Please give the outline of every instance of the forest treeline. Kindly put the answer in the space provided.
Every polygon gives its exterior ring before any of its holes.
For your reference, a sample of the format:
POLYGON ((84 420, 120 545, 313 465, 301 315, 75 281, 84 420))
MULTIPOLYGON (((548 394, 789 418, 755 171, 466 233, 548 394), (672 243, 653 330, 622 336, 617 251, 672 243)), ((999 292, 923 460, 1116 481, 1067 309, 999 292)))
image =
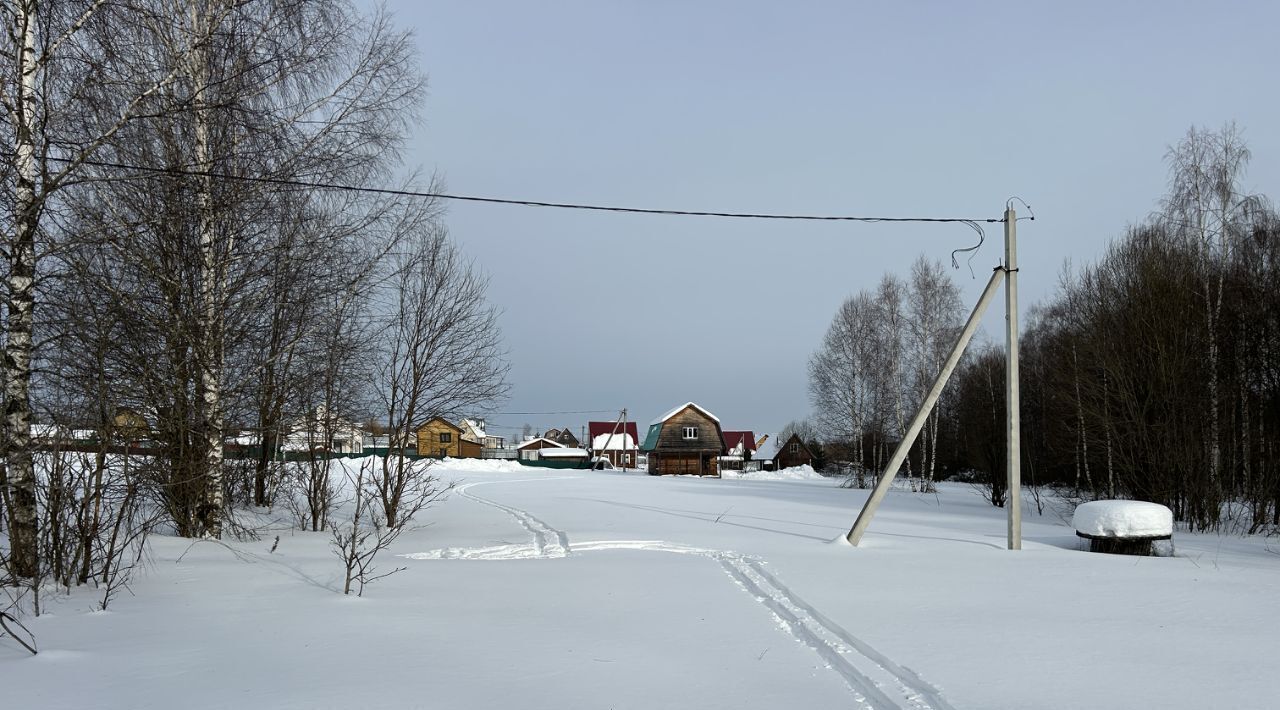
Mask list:
MULTIPOLYGON (((1094 263, 1064 266, 1054 296, 1033 308, 1024 329, 1020 360, 1023 482, 1033 486, 1053 485, 1072 500, 1124 497, 1166 503, 1189 529, 1264 530, 1280 525, 1280 221, 1267 198, 1244 189, 1249 152, 1234 124, 1215 130, 1193 129, 1167 153, 1171 181, 1157 213, 1125 230, 1094 263)), ((910 474, 928 482, 935 464, 941 475, 977 476, 995 505, 1005 505, 1005 345, 992 343, 972 348, 956 371, 923 438, 914 446, 910 474)), ((898 409, 905 398, 911 413, 921 400, 919 379, 937 373, 919 357, 893 360, 900 346, 880 344, 860 372, 869 392, 887 392, 860 417, 846 417, 839 428, 826 427, 832 456, 874 472, 903 430, 898 409), (919 374, 905 386, 891 387, 905 361, 919 374)), ((899 329, 883 309, 859 341, 864 349, 899 329)), ((944 339, 954 340, 962 319, 952 311, 943 314, 944 339)), ((831 397, 813 396, 819 420, 833 422, 831 397)), ((819 362, 833 350, 827 342, 813 360, 819 362)), ((851 298, 855 307, 869 296, 851 298)))

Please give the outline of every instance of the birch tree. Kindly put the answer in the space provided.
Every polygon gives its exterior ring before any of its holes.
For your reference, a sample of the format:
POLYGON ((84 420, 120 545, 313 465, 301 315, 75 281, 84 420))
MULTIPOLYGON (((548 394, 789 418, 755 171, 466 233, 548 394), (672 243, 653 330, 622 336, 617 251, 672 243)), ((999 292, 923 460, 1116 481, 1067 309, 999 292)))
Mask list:
MULTIPOLYGON (((51 248, 45 219, 63 189, 84 178, 83 169, 120 130, 147 111, 154 96, 170 87, 178 76, 175 68, 155 65, 136 55, 129 55, 130 47, 117 31, 162 10, 147 0, 56 2, 13 0, 0 10, 7 31, 0 35, 0 54, 8 60, 0 65, 0 108, 4 113, 5 142, 10 147, 0 159, 13 196, 3 234, 8 270, 6 281, 6 330, 3 355, 5 410, 3 426, 3 476, 8 492, 12 569, 19 578, 38 575, 35 481, 30 436, 32 418, 31 365, 35 352, 33 336, 39 258, 51 248)), ((211 32, 216 22, 205 26, 211 32)))

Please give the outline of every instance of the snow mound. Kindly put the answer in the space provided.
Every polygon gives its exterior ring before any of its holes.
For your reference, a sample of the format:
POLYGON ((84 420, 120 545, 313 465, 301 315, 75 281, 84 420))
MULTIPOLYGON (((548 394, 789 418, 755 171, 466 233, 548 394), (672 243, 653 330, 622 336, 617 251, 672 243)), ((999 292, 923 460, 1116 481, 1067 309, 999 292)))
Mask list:
POLYGON ((434 464, 442 469, 454 471, 506 473, 525 472, 536 470, 509 459, 467 459, 446 457, 434 464))
POLYGON ((721 470, 721 478, 730 479, 753 480, 806 480, 823 479, 824 477, 807 464, 773 471, 753 471, 749 472, 728 470, 721 470))
POLYGON ((1173 530, 1173 512, 1166 506, 1149 502, 1121 500, 1104 500, 1084 503, 1077 507, 1073 517, 1073 526, 1078 532, 1097 537, 1154 537, 1171 535, 1173 530))

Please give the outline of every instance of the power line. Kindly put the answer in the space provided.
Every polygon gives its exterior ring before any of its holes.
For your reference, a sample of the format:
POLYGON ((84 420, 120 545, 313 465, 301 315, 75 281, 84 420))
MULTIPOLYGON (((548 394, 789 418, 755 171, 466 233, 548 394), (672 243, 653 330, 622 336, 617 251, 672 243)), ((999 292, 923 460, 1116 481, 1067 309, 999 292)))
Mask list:
POLYGON ((528 416, 551 415, 588 414, 610 414, 620 411, 615 409, 613 410, 585 410, 563 411, 529 412, 499 412, 489 415, 494 417, 501 416, 528 416))
MULTIPOLYGON (((975 226, 979 223, 1003 223, 1002 218, 887 217, 758 213, 625 207, 502 198, 385 188, 356 186, 305 180, 228 174, 219 172, 163 167, 151 167, 104 161, 85 160, 80 163, 89 166, 138 171, 151 174, 192 177, 200 177, 283 186, 397 196, 440 199, 508 205, 625 213, 773 220, 838 221, 872 223, 962 223, 975 226)), ((50 161, 70 163, 75 161, 66 158, 48 157, 50 161)))

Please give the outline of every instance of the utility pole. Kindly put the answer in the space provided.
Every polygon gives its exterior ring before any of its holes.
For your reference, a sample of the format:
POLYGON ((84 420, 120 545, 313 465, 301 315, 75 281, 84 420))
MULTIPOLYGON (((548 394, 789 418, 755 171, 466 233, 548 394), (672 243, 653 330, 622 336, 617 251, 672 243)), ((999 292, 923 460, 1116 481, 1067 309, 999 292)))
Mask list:
POLYGON ((996 268, 968 320, 959 338, 953 347, 920 408, 911 422, 903 439, 899 444, 846 538, 854 546, 858 545, 876 511, 890 488, 897 473, 924 425, 931 411, 977 328, 983 313, 995 294, 1006 273, 1003 268, 996 268))
POLYGON ((1016 248, 1016 212, 1009 202, 1004 215, 1005 235, 1006 305, 1007 365, 1006 370, 1007 452, 1008 524, 1008 550, 1021 550, 1021 512, 1022 502, 1020 488, 1020 414, 1017 288, 1018 271, 1016 248))
POLYGON ((625 473, 627 469, 627 460, 630 455, 629 451, 626 446, 627 436, 626 431, 627 411, 625 407, 621 411, 621 423, 623 447, 623 453, 621 457, 622 464, 622 469, 625 473))

